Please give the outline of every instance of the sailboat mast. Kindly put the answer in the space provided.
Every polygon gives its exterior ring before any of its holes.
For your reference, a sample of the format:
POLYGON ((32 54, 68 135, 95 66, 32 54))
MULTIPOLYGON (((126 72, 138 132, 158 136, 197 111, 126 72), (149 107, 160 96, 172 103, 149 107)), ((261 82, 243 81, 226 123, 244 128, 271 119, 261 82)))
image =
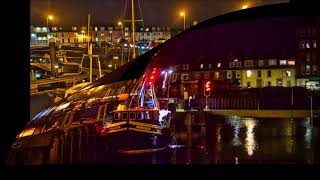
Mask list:
POLYGON ((90 62, 90 72, 89 77, 90 75, 89 79, 90 77, 90 82, 92 82, 92 46, 90 44, 90 34, 89 36, 90 30, 90 14, 88 14, 88 35, 87 33, 88 41, 88 55, 90 62))
POLYGON ((135 22, 134 7, 134 0, 132 0, 132 36, 133 50, 133 58, 134 60, 136 56, 135 55, 135 22))

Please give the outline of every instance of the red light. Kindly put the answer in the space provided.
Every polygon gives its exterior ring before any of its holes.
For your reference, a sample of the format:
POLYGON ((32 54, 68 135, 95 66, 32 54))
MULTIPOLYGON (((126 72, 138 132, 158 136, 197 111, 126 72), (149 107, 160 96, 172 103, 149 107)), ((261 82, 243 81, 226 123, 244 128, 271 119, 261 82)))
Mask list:
POLYGON ((155 71, 153 71, 152 74, 155 74, 155 71))
POLYGON ((206 87, 209 88, 209 84, 206 84, 206 87))
POLYGON ((210 91, 212 89, 208 88, 207 87, 206 91, 210 91))
POLYGON ((150 82, 147 84, 152 85, 152 82, 150 82))
POLYGON ((150 79, 154 79, 154 76, 151 76, 150 79))

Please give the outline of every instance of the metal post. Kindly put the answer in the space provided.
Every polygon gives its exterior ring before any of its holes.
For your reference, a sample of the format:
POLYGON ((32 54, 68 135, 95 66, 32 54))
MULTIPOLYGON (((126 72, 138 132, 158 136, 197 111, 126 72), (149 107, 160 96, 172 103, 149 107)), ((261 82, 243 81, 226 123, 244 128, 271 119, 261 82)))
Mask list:
POLYGON ((205 100, 206 103, 206 107, 205 105, 206 108, 204 109, 208 109, 208 96, 206 96, 206 102, 205 100))
POLYGON ((185 13, 183 17, 184 17, 184 31, 186 29, 185 24, 185 13))
POLYGON ((101 67, 99 56, 98 55, 98 59, 99 73, 99 78, 103 77, 102 76, 101 67))
POLYGON ((312 128, 313 124, 313 102, 312 93, 311 91, 310 104, 311 102, 310 107, 310 114, 311 112, 310 117, 310 123, 312 128))
POLYGON ((133 49, 133 59, 135 59, 135 24, 134 19, 135 21, 134 10, 134 0, 130 1, 132 2, 132 35, 133 49))

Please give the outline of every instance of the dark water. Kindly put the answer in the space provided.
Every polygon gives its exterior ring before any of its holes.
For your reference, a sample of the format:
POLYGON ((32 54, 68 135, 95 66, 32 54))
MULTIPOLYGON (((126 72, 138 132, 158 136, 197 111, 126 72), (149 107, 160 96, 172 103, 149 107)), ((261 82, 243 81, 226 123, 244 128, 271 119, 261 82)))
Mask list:
POLYGON ((207 126, 192 126, 192 136, 187 136, 183 120, 176 120, 176 143, 169 148, 158 152, 148 153, 133 155, 115 154, 107 153, 105 144, 94 137, 83 136, 79 146, 79 139, 75 135, 71 142, 71 139, 65 139, 64 143, 57 141, 51 144, 49 149, 45 148, 35 148, 27 150, 21 155, 17 155, 16 160, 24 163, 23 164, 106 164, 114 163, 119 164, 221 164, 263 164, 267 163, 284 164, 319 164, 320 156, 319 157, 320 132, 319 127, 310 127, 310 118, 302 119, 263 119, 230 117, 210 117, 206 119, 207 126), (60 150, 64 147, 63 152, 60 150))

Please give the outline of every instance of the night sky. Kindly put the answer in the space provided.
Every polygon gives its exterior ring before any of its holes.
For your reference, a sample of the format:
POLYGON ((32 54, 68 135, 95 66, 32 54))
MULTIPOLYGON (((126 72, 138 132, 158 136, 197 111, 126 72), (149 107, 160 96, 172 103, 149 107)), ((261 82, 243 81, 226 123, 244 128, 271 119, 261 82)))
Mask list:
MULTIPOLYGON (((179 14, 180 10, 185 10, 186 14, 186 22, 187 26, 195 20, 199 22, 223 14, 241 9, 243 4, 247 4, 250 6, 258 6, 277 3, 285 3, 290 0, 139 0, 141 5, 143 19, 145 25, 153 25, 177 27, 183 27, 183 21, 179 14)), ((126 0, 30 0, 30 21, 31 25, 42 26, 46 26, 46 14, 52 14, 56 18, 52 21, 52 25, 61 26, 86 26, 87 22, 87 14, 90 13, 92 25, 98 24, 103 25, 107 23, 115 23, 124 15, 125 4, 126 0)), ((127 19, 131 18, 131 0, 127 0, 126 20, 127 19)), ((136 10, 136 18, 139 18, 138 0, 135 0, 137 6, 136 10)))

